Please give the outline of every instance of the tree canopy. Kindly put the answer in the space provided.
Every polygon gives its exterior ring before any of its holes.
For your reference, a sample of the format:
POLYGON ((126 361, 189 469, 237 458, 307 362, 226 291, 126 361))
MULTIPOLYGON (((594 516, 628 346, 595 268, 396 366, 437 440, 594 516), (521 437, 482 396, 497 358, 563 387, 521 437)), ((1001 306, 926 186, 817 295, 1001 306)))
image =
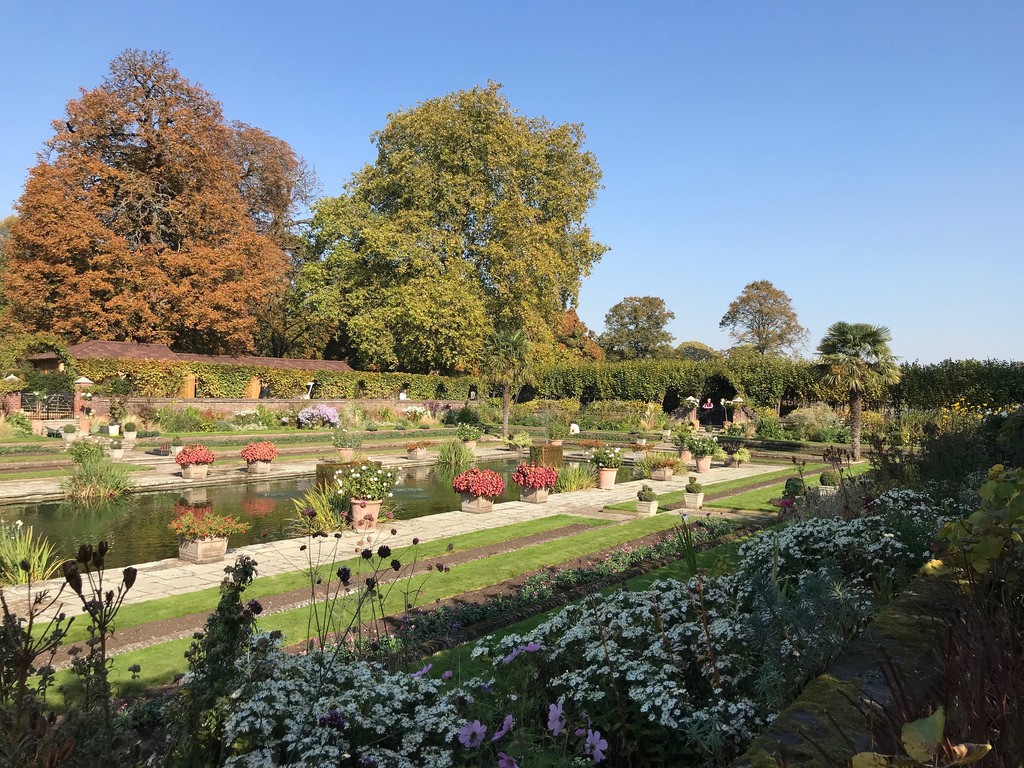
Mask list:
POLYGON ((610 308, 605 317, 605 331, 600 338, 600 342, 609 360, 626 360, 667 356, 671 354, 673 337, 664 327, 676 316, 667 308, 663 299, 651 296, 635 297, 625 298, 610 308))
POLYGON ((13 318, 26 330, 54 332, 70 343, 93 338, 168 343, 183 351, 238 352, 252 349, 259 316, 287 287, 286 221, 306 185, 304 166, 285 143, 247 125, 228 125, 215 98, 172 68, 167 53, 126 50, 113 61, 103 84, 68 102, 65 116, 53 122, 55 132, 30 173, 11 232, 6 279, 13 318))
POLYGON ((478 366, 486 339, 494 327, 524 328, 533 344, 553 348, 559 316, 577 301, 580 284, 606 248, 593 240, 584 218, 599 189, 600 171, 593 155, 583 149, 584 133, 580 124, 554 125, 545 119, 520 116, 511 106, 496 83, 457 92, 390 115, 386 126, 372 136, 378 151, 376 162, 357 172, 344 195, 320 200, 315 209, 312 232, 317 259, 307 267, 321 272, 324 290, 340 293, 338 348, 356 366, 383 369, 461 371, 478 366))
POLYGON ((808 332, 800 325, 788 295, 765 279, 747 284, 741 294, 730 304, 718 327, 729 329, 730 336, 739 344, 750 344, 761 354, 781 354, 787 350, 794 350, 803 344, 808 332))

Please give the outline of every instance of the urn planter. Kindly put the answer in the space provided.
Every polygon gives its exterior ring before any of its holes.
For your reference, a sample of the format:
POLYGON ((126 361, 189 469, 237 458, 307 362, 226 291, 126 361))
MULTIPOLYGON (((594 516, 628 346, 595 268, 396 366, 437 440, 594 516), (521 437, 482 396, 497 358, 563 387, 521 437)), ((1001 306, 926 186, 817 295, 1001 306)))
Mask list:
POLYGON ((488 513, 492 511, 493 507, 493 499, 481 496, 474 496, 471 494, 461 494, 462 499, 461 508, 463 512, 478 513, 488 513))
POLYGON ((603 467, 598 469, 598 488, 604 490, 610 489, 614 487, 617 473, 618 472, 617 468, 611 467, 603 467))
POLYGON ((462 443, 467 449, 471 451, 475 451, 477 447, 477 441, 473 440, 474 441, 466 441, 462 443))
POLYGON ((124 439, 127 441, 135 441, 137 438, 137 429, 132 431, 125 431, 123 434, 124 439))
POLYGON ((637 511, 639 514, 654 515, 658 513, 658 500, 646 502, 644 501, 636 501, 637 511))
POLYGON ((679 450, 679 457, 681 461, 685 464, 689 464, 692 460, 692 455, 689 449, 684 448, 679 450))
POLYGON ((272 462, 268 461, 253 461, 251 462, 247 462, 247 470, 249 474, 263 475, 271 473, 271 466, 272 462))
POLYGON ((378 522, 382 501, 380 500, 373 500, 351 499, 351 505, 352 525, 357 530, 374 530, 378 522))
POLYGON ((354 448, 336 448, 339 455, 339 460, 342 462, 351 462, 354 457, 354 448))
POLYGON ((192 480, 205 478, 208 476, 209 464, 192 464, 181 468, 181 474, 182 478, 192 480))
POLYGON ((228 539, 224 537, 187 540, 179 538, 179 558, 186 561, 199 564, 215 563, 223 560, 226 554, 228 539))
POLYGON ((546 488, 535 489, 527 488, 522 488, 520 497, 522 501, 532 503, 547 503, 549 490, 546 488))

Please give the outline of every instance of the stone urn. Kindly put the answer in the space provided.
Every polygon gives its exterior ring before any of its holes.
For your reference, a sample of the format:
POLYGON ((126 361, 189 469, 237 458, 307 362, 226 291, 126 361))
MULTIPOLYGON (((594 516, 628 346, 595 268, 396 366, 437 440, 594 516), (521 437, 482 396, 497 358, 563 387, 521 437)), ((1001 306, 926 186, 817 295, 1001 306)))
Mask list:
POLYGON ((521 501, 532 503, 546 503, 548 499, 549 490, 545 488, 534 489, 530 488, 521 488, 520 497, 521 501))
POLYGON ((462 511, 473 513, 488 513, 493 511, 493 499, 488 497, 476 496, 465 493, 461 495, 462 500, 461 507, 462 511))
POLYGON ((182 478, 192 480, 199 479, 203 479, 208 476, 209 466, 208 464, 190 464, 190 465, 182 467, 181 474, 182 478))
POLYGON ((179 539, 179 558, 192 563, 203 564, 219 562, 225 558, 228 540, 226 537, 209 537, 211 538, 195 539, 191 540, 179 539))

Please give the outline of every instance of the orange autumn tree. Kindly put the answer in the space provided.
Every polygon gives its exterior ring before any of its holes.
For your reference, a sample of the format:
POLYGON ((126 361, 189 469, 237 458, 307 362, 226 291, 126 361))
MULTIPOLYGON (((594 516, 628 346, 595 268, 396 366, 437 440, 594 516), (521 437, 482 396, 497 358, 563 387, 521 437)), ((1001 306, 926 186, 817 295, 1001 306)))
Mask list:
MULTIPOLYGON (((52 332, 71 342, 102 339, 168 343, 180 351, 237 352, 251 350, 259 311, 285 292, 289 266, 281 235, 282 191, 273 190, 262 196, 255 166, 242 162, 242 147, 254 136, 248 126, 237 129, 224 121, 219 101, 171 67, 167 53, 129 50, 116 57, 103 84, 70 101, 29 175, 7 243, 6 294, 13 320, 26 330, 52 332)), ((257 137, 294 161, 291 150, 257 137)))

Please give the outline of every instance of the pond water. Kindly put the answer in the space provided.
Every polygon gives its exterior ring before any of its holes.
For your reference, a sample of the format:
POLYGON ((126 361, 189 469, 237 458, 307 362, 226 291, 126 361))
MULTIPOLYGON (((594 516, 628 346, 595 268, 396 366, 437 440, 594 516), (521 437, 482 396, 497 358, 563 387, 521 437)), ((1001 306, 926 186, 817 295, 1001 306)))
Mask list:
MULTIPOLYGON (((216 513, 235 516, 250 523, 252 528, 245 534, 231 535, 231 547, 288 538, 289 521, 296 516, 295 503, 313 483, 313 477, 299 479, 213 486, 169 492, 135 494, 118 501, 91 505, 63 502, 0 506, 0 514, 8 523, 18 520, 33 527, 35 537, 44 537, 54 544, 59 557, 71 557, 81 543, 94 543, 105 539, 112 545, 107 560, 109 566, 118 567, 177 556, 177 541, 167 527, 175 512, 176 505, 209 502, 216 513)), ((400 483, 396 486, 394 499, 397 519, 407 519, 459 509, 460 499, 437 466, 400 469, 400 483)), ((497 502, 519 500, 518 488, 508 481, 518 462, 506 461, 484 465, 501 472, 506 481, 506 492, 497 502)), ((620 473, 620 480, 629 478, 627 469, 620 473)))

